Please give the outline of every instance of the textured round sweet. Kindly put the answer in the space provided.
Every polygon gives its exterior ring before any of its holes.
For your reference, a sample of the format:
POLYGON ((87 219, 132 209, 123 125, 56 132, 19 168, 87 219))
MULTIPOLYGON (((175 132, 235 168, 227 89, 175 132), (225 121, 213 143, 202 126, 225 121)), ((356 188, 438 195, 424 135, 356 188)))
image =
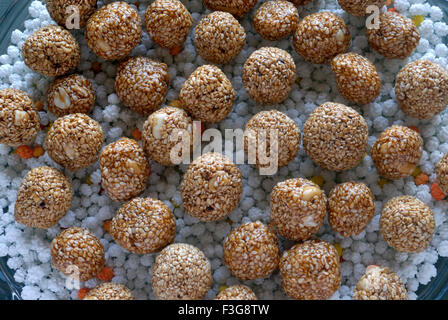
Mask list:
POLYGON ((161 106, 165 99, 168 92, 168 88, 170 80, 168 72, 168 68, 166 64, 152 60, 146 57, 131 57, 121 62, 118 67, 115 82, 115 89, 118 96, 124 105, 129 107, 133 110, 143 115, 148 115, 161 106))
POLYGON ((293 178, 276 184, 271 193, 271 222, 276 228, 279 234, 286 238, 297 241, 306 240, 312 237, 320 228, 323 224, 327 209, 327 198, 325 194, 318 185, 309 180, 301 178, 293 178))
POLYGON ((135 140, 124 137, 106 146, 102 151, 99 158, 101 175, 102 181, 102 185, 105 191, 110 198, 116 201, 124 201, 129 200, 140 194, 146 189, 146 185, 151 171, 150 165, 142 147, 135 140))
POLYGON ((180 47, 182 47, 194 22, 192 16, 184 5, 178 0, 156 0, 149 5, 145 14, 145 22, 147 31, 152 40, 161 47, 170 49, 180 47))
POLYGON ((375 265, 368 266, 364 275, 360 279, 356 285, 353 292, 353 300, 407 300, 408 298, 406 289, 400 277, 389 268, 375 265))
POLYGON ((241 18, 247 14, 256 4, 259 0, 202 0, 203 4, 211 11, 222 11, 227 12, 233 15, 237 18, 241 18))
POLYGON ((167 300, 198 300, 203 299, 211 287, 212 282, 211 265, 209 261, 201 250, 194 246, 183 243, 170 244, 157 255, 153 268, 152 277, 152 284, 154 293, 158 299, 167 300))
POLYGON ((386 242, 397 251, 411 253, 415 253, 423 251, 428 247, 433 237, 435 226, 434 214, 430 208, 424 203, 418 199, 412 196, 405 195, 392 198, 385 204, 381 213, 380 224, 380 232, 386 242))
POLYGON ((127 287, 122 284, 111 282, 106 282, 101 284, 100 284, 95 287, 88 292, 85 296, 83 300, 136 300, 132 293, 127 287))
POLYGON ((338 2, 342 9, 351 14, 357 16, 361 16, 361 17, 369 15, 373 13, 372 11, 368 11, 367 8, 369 6, 375 6, 379 9, 380 9, 386 4, 387 0, 338 0, 338 2))
POLYGON ((371 148, 371 155, 379 175, 389 179, 400 179, 411 175, 414 171, 416 166, 420 161, 423 150, 423 140, 418 132, 408 127, 399 125, 394 125, 384 130, 371 148))
POLYGON ((448 194, 448 154, 447 152, 437 164, 436 163, 435 169, 437 181, 440 188, 445 194, 448 194))
POLYGON ((333 245, 324 241, 318 240, 310 240, 297 244, 290 249, 284 252, 280 260, 279 268, 282 280, 281 279, 282 286, 287 295, 294 299, 301 300, 322 300, 330 298, 336 292, 340 285, 341 281, 341 272, 338 253, 333 245))
POLYGON ((0 143, 10 146, 16 146, 33 143, 40 129, 40 118, 38 112, 34 109, 32 99, 24 92, 20 90, 12 88, 8 88, 0 90, 0 143))
POLYGON ((328 198, 328 220, 333 230, 345 237, 357 235, 364 229, 373 217, 375 213, 375 199, 369 187, 364 183, 358 183, 351 181, 336 185, 331 191, 328 198))
POLYGON ((239 204, 242 194, 242 174, 238 167, 227 157, 219 153, 209 152, 195 159, 189 166, 187 171, 184 176, 180 186, 181 195, 185 211, 189 214, 203 221, 214 221, 222 219, 232 212, 239 204))
POLYGON ((296 67, 292 56, 284 50, 273 47, 262 47, 251 54, 244 64, 242 72, 242 82, 250 98, 259 103, 272 105, 277 104, 285 100, 289 95, 296 78, 296 67))
POLYGON ((177 165, 185 159, 189 159, 193 144, 193 130, 192 132, 193 121, 183 109, 172 107, 163 107, 150 115, 147 119, 144 124, 142 135, 142 142, 144 150, 150 159, 166 166, 177 165), (180 143, 182 148, 177 149, 180 143), (177 134, 178 140, 174 139, 177 134))
POLYGON ((339 103, 326 102, 314 110, 306 121, 303 130, 303 146, 307 154, 316 164, 325 169, 335 171, 344 171, 355 167, 364 157, 368 144, 368 130, 366 122, 360 114, 351 108, 339 103))
POLYGON ((306 5, 307 4, 312 2, 314 0, 287 0, 293 3, 298 6, 306 5))
POLYGON ((294 159, 300 147, 301 141, 301 136, 300 129, 294 121, 285 114, 276 110, 262 111, 253 116, 246 125, 244 133, 244 150, 250 161, 255 160, 255 167, 269 167, 269 164, 264 163, 264 159, 259 159, 259 151, 261 150, 271 157, 276 153, 277 161, 277 166, 281 167, 285 166, 294 159), (255 159, 251 159, 251 154, 255 155, 255 159), (271 132, 273 141, 271 143, 271 132))
POLYGON ((194 39, 194 43, 197 51, 204 60, 217 64, 224 64, 229 62, 235 58, 241 51, 245 44, 246 38, 246 34, 244 29, 238 21, 229 13, 220 11, 216 11, 211 13, 200 20, 195 28, 194 39))
POLYGON ((60 117, 74 113, 84 113, 88 114, 93 108, 95 103, 95 93, 91 81, 82 75, 73 74, 60 78, 56 78, 50 86, 47 92, 47 106, 49 111, 60 117))
POLYGON ((277 237, 268 227, 259 221, 246 223, 231 231, 224 241, 223 252, 223 257, 225 264, 234 276, 243 280, 249 280, 267 277, 277 269, 280 256, 277 237))
POLYGON ((416 60, 406 65, 397 75, 395 85, 395 94, 398 105, 403 112, 415 118, 422 119, 429 119, 440 113, 448 107, 448 71, 444 68, 433 62, 425 60, 416 60))
POLYGON ((72 34, 60 26, 54 25, 49 25, 39 29, 33 33, 27 38, 22 47, 22 57, 25 64, 32 70, 46 76, 60 76, 65 74, 76 68, 81 58, 80 46, 72 34))
POLYGON ((196 69, 185 82, 180 92, 179 99, 181 100, 182 106, 194 119, 209 123, 214 123, 223 121, 232 110, 236 95, 231 82, 219 68, 213 65, 203 65, 196 69))
POLYGON ((65 177, 63 173, 54 168, 43 166, 31 169, 22 181, 18 190, 15 204, 14 215, 15 221, 28 227, 46 229, 55 225, 67 212, 70 208, 73 195, 73 191, 70 181, 65 177))
POLYGON ((134 253, 141 254, 148 254, 160 251, 163 248, 174 241, 176 230, 176 222, 172 212, 165 203, 159 200, 151 198, 135 198, 121 206, 112 220, 110 226, 110 234, 116 242, 127 250, 134 253))
POLYGON ((89 166, 97 160, 99 152, 102 146, 104 138, 103 132, 99 123, 88 116, 80 113, 75 113, 57 119, 48 131, 46 139, 46 149, 49 155, 55 162, 71 171, 75 171, 89 166))
POLYGON ((389 59, 403 59, 411 55, 418 45, 420 40, 420 35, 416 25, 411 19, 407 18, 396 12, 381 12, 378 17, 379 24, 378 28, 366 28, 366 32, 369 45, 372 49, 389 59))
POLYGON ((96 276, 103 268, 105 264, 105 253, 104 248, 99 239, 86 229, 79 227, 71 227, 60 232, 51 242, 51 250, 52 266, 68 277, 72 277, 81 281, 86 281, 96 276))
POLYGON ((258 300, 255 294, 252 290, 252 289, 247 286, 243 285, 234 285, 225 289, 218 293, 218 294, 214 300, 258 300))
POLYGON ((79 28, 85 27, 88 19, 93 14, 97 7, 97 0, 45 0, 47 10, 51 18, 57 23, 61 26, 69 28, 73 23, 73 29, 78 28, 76 25, 77 19, 79 19, 79 28), (74 18, 75 14, 77 18, 74 18))
POLYGON ((134 48, 140 43, 142 34, 141 19, 137 11, 124 1, 117 1, 105 5, 95 12, 88 20, 85 31, 85 36, 87 44, 94 53, 106 60, 116 60, 121 59, 129 55, 134 48))
POLYGON ((299 23, 295 31, 293 39, 293 45, 296 51, 306 60, 316 64, 322 64, 329 63, 331 59, 338 54, 347 52, 350 45, 350 32, 343 19, 333 13, 326 11, 314 13, 303 18, 299 23))
POLYGON ((379 96, 381 89, 381 81, 374 65, 366 58, 356 53, 351 52, 338 55, 332 59, 331 64, 332 70, 335 76, 338 88, 341 95, 352 102, 363 105, 371 102, 379 96))
POLYGON ((276 0, 272 1, 267 1, 260 6, 253 17, 253 24, 256 31, 264 38, 272 41, 284 38, 292 34, 297 27, 299 20, 298 10, 294 4, 288 1, 280 0, 276 0))

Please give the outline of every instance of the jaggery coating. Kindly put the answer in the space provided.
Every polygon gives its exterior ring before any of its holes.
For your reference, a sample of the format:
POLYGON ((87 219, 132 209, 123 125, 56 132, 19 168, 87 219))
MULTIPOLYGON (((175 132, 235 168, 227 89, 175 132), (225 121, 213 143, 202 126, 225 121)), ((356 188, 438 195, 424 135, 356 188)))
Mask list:
POLYGON ((380 10, 385 5, 386 5, 387 0, 338 0, 338 2, 342 9, 353 15, 363 17, 369 15, 373 13, 373 11, 367 9, 368 6, 375 6, 380 10))
POLYGON ((225 289, 218 293, 214 300, 258 300, 255 294, 252 290, 252 289, 247 286, 243 285, 234 285, 225 289))
POLYGON ((122 284, 111 282, 106 282, 101 284, 100 284, 90 290, 85 296, 83 300, 136 300, 132 293, 127 287, 122 284))
POLYGON ((47 10, 53 20, 61 26, 66 28, 73 27, 75 30, 78 26, 76 25, 79 21, 79 28, 84 28, 86 25, 89 18, 95 11, 97 7, 97 0, 45 0, 47 10))
POLYGON ((299 20, 298 10, 294 4, 288 1, 280 0, 273 0, 263 3, 257 10, 253 18, 253 24, 256 31, 264 38, 272 41, 284 38, 292 34, 297 27, 299 20))
POLYGON ((227 12, 233 15, 238 19, 242 18, 244 16, 257 4, 258 0, 202 0, 203 4, 211 11, 222 11, 227 12))

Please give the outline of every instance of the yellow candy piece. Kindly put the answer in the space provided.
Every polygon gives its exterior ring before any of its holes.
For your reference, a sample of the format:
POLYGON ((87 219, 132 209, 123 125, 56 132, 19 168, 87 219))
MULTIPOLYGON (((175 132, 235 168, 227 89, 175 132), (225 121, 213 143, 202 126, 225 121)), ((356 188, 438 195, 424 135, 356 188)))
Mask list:
POLYGON ((338 253, 339 256, 341 257, 343 253, 343 249, 340 245, 339 243, 334 243, 333 245, 336 249, 338 253))
POLYGON ((221 285, 223 286, 220 286, 219 290, 218 294, 219 293, 228 288, 229 287, 225 285, 221 285))
POLYGON ((178 204, 175 202, 174 201, 172 198, 170 201, 173 205, 175 208, 179 208, 180 206, 180 204, 178 204))
POLYGON ((41 146, 38 146, 33 149, 33 157, 37 158, 43 155, 45 151, 44 150, 41 146))
POLYGON ((417 166, 413 172, 412 175, 413 177, 417 177, 420 173, 422 173, 421 169, 417 166))
POLYGON ((322 178, 324 177, 318 176, 313 176, 310 180, 316 184, 320 187, 324 187, 323 186, 325 182, 326 181, 322 178))
POLYGON ((384 185, 388 183, 388 180, 384 178, 380 178, 378 182, 378 184, 382 189, 384 185))
POLYGON ((422 15, 415 15, 417 16, 413 16, 412 19, 414 23, 418 28, 424 20, 424 16, 422 15))
POLYGON ((90 176, 88 176, 86 180, 86 184, 90 185, 94 184, 93 183, 90 176))

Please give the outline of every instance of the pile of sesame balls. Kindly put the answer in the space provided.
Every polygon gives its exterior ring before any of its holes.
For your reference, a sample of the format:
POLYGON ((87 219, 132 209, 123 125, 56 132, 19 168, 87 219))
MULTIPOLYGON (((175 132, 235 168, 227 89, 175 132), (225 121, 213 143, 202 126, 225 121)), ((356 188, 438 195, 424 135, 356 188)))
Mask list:
MULTIPOLYGON (((47 109, 58 117, 46 134, 46 150, 52 160, 71 173, 86 168, 99 161, 103 188, 109 198, 121 204, 107 230, 116 243, 128 251, 137 254, 157 254, 151 275, 154 293, 158 299, 203 299, 212 286, 211 263, 199 248, 185 243, 175 243, 176 221, 171 209, 158 199, 142 197, 151 173, 150 160, 164 166, 176 166, 170 158, 177 141, 171 139, 175 130, 186 130, 191 146, 195 119, 207 124, 220 123, 231 113, 237 96, 231 82, 221 69, 237 57, 247 42, 247 34, 239 20, 250 12, 258 1, 202 0, 205 6, 214 11, 202 18, 195 27, 191 14, 179 0, 155 0, 148 8, 143 22, 136 10, 126 2, 116 1, 97 9, 95 1, 80 1, 81 24, 88 46, 100 59, 118 62, 115 90, 122 103, 146 119, 140 142, 124 137, 104 147, 104 133, 99 123, 89 116, 95 104, 95 91, 89 80, 73 72, 81 59, 80 45, 65 27, 65 0, 47 0, 47 9, 57 24, 44 27, 31 34, 23 45, 22 58, 30 70, 55 79, 47 92, 47 109), (167 64, 142 56, 129 56, 141 40, 143 26, 157 46, 169 49, 171 54, 178 55, 190 31, 197 52, 207 63, 197 68, 183 84, 177 106, 164 106, 171 80, 167 64)), ((328 65, 333 72, 339 92, 353 107, 330 101, 324 102, 309 115, 301 133, 299 125, 274 107, 288 98, 296 80, 296 66, 290 53, 274 46, 260 48, 251 53, 241 71, 241 82, 251 100, 272 109, 257 114, 248 121, 244 133, 244 151, 248 155, 251 144, 278 153, 279 167, 287 166, 296 156, 301 145, 310 159, 322 169, 339 172, 355 168, 369 151, 380 176, 395 180, 411 176, 422 156, 423 140, 417 131, 404 125, 388 127, 368 151, 368 125, 357 109, 375 100, 381 92, 381 78, 372 62, 358 53, 349 51, 351 41, 349 29, 342 18, 331 12, 323 11, 299 18, 297 7, 310 1, 269 0, 260 6, 253 16, 254 27, 261 37, 271 41, 291 37, 294 50, 309 64, 328 65), (260 132, 273 129, 278 131, 278 144, 257 138, 260 132)), ((375 213, 375 199, 369 187, 361 181, 349 181, 336 185, 328 195, 313 181, 303 178, 294 178, 282 181, 273 186, 270 198, 270 225, 257 221, 243 224, 230 231, 223 244, 223 261, 231 274, 242 281, 267 278, 278 270, 285 293, 293 299, 329 299, 341 285, 340 256, 330 242, 314 238, 327 216, 332 229, 344 237, 360 235, 375 213), (294 241, 294 246, 281 252, 279 237, 294 241)), ((219 153, 209 151, 190 163, 179 187, 185 212, 200 223, 225 220, 243 199, 243 174, 231 158, 219 153)), ((23 180, 18 190, 14 217, 16 222, 31 228, 47 229, 57 224, 70 208, 74 191, 67 176, 59 169, 42 166, 32 169, 23 180)), ((407 64, 396 76, 395 92, 398 105, 405 114, 418 119, 430 119, 448 107, 448 71, 433 62, 418 60, 407 64)), ((434 236, 435 222, 431 208, 415 197, 407 195, 390 199, 381 211, 380 233, 390 247, 400 252, 413 253, 425 251, 434 236)), ((82 282, 95 278, 107 264, 104 248, 100 240, 87 229, 73 226, 61 231, 51 242, 52 266, 68 277, 74 265, 82 282)), ((0 143, 10 146, 26 145, 33 142, 39 130, 39 116, 31 98, 21 90, 9 88, 0 90, 0 143)), ((421 37, 413 21, 395 12, 381 13, 379 30, 366 28, 366 36, 371 49, 389 59, 405 59, 416 49, 421 37)), ((407 299, 406 289, 400 278, 387 267, 370 266, 355 288, 354 299, 407 299)), ((117 283, 109 282, 92 289, 85 299, 135 299, 129 289, 117 283)), ((235 285, 220 292, 215 299, 258 299, 247 285, 235 285)), ((366 5, 384 6, 385 1, 362 1, 338 0, 341 7, 352 15, 365 16, 366 5)), ((448 193, 448 153, 437 165, 437 178, 442 189, 448 193)), ((266 165, 257 158, 254 167, 266 165)))

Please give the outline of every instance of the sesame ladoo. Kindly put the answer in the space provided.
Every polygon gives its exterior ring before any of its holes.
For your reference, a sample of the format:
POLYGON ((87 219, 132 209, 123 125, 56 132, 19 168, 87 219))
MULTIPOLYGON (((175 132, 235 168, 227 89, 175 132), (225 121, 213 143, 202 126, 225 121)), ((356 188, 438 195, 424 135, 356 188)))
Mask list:
POLYGON ((161 47, 170 49, 178 47, 182 47, 194 22, 192 16, 184 5, 178 0, 156 0, 149 5, 145 13, 145 25, 149 35, 153 41, 161 47))
POLYGON ((211 11, 222 11, 227 12, 233 15, 238 19, 244 16, 257 4, 258 0, 202 0, 203 4, 211 11))
POLYGON ((435 169, 437 181, 440 188, 445 194, 448 194, 448 153, 445 153, 445 154, 440 161, 436 164, 435 169))
POLYGON ((55 121, 47 133, 46 142, 46 149, 50 157, 57 163, 71 171, 75 171, 89 166, 96 161, 103 143, 104 137, 102 129, 99 123, 88 116, 80 113, 75 113, 60 118, 55 121))
POLYGON ((278 245, 278 240, 275 234, 265 225, 259 221, 250 223, 246 223, 231 231, 224 241, 223 250, 223 257, 225 264, 234 276, 243 280, 249 280, 267 277, 275 271, 278 267, 280 251, 278 245))
POLYGON ((111 282, 106 282, 101 284, 100 284, 90 290, 85 296, 83 300, 136 300, 132 293, 127 287, 122 284, 111 282))
POLYGON ((152 284, 154 293, 158 299, 165 300, 198 300, 203 299, 211 287, 212 282, 211 265, 209 261, 201 250, 194 246, 183 243, 170 244, 157 255, 153 268, 152 277, 152 284))
POLYGON ((129 55, 134 48, 140 43, 142 34, 141 19, 137 11, 124 1, 118 1, 107 4, 95 12, 88 20, 85 30, 85 37, 88 45, 92 51, 100 57, 106 60, 116 60, 121 59, 129 55))
POLYGON ((287 37, 293 33, 297 27, 299 20, 298 11, 294 4, 288 1, 278 0, 273 1, 267 1, 260 6, 253 17, 253 24, 256 31, 264 38, 272 41, 281 39, 287 37))
POLYGON ((354 300, 407 300, 408 298, 406 288, 399 276, 389 268, 376 265, 369 265, 367 268, 365 273, 358 282, 354 288, 353 297, 354 300))
POLYGON ((14 211, 14 218, 16 222, 27 226, 33 228, 47 229, 55 225, 67 212, 70 209, 73 195, 73 191, 70 181, 65 177, 63 173, 53 167, 42 166, 30 170, 22 181, 18 190, 14 211))
POLYGON ((176 222, 173 213, 162 201, 151 198, 135 198, 121 206, 112 220, 110 226, 110 233, 116 242, 127 250, 137 254, 148 254, 160 251, 163 248, 174 241, 176 230, 176 222))
POLYGON ((420 119, 429 119, 440 113, 448 107, 448 71, 444 68, 433 62, 425 60, 416 60, 406 65, 396 76, 395 89, 395 94, 398 105, 402 111, 412 117, 420 119))
POLYGON ((146 57, 129 57, 120 63, 117 69, 117 73, 115 81, 115 89, 118 96, 123 104, 142 115, 148 115, 161 106, 165 100, 168 90, 170 79, 168 72, 168 68, 166 64, 152 60, 146 57))
POLYGON ((309 240, 302 243, 294 245, 292 248, 284 252, 281 258, 279 267, 282 280, 282 286, 284 290, 291 298, 299 300, 322 300, 330 298, 339 287, 341 283, 341 270, 337 251, 333 245, 327 242, 320 240, 309 240))
POLYGON ((99 159, 102 184, 108 196, 115 201, 126 201, 142 193, 146 188, 147 183, 151 170, 149 162, 141 146, 135 140, 124 137, 106 146, 102 151, 99 159))
POLYGON ((380 10, 385 5, 386 5, 387 0, 338 0, 338 2, 342 9, 351 14, 357 16, 363 17, 373 13, 372 11, 367 11, 367 7, 370 6, 375 6, 380 10))
MULTIPOLYGON (((76 14, 76 19, 79 19, 79 28, 83 28, 85 27, 90 16, 93 14, 97 7, 97 0, 45 0, 47 10, 53 20, 61 26, 64 27, 69 27, 70 25, 75 23, 74 14, 76 14)), ((78 26, 74 25, 73 27, 75 28, 78 26)))
POLYGON ((18 146, 32 143, 40 130, 40 118, 38 113, 33 106, 33 102, 29 95, 21 90, 10 88, 0 90, 0 143, 10 146, 18 146))
POLYGON ((292 56, 284 50, 273 47, 262 47, 251 54, 244 64, 242 74, 242 82, 250 98, 259 103, 271 105, 280 103, 288 97, 292 89, 296 76, 296 67, 292 56))
POLYGON ((258 300, 255 294, 252 290, 252 289, 247 286, 243 285, 234 285, 225 289, 218 293, 214 300, 258 300))
POLYGON ((368 130, 366 122, 360 114, 351 108, 339 103, 326 102, 313 111, 305 123, 303 130, 303 146, 307 154, 314 163, 325 169, 335 171, 344 171, 355 167, 363 158, 367 148, 368 142, 368 130))
POLYGON ((196 69, 185 82, 180 92, 179 97, 183 107, 194 119, 209 123, 216 123, 224 120, 232 110, 236 95, 231 83, 225 74, 217 67, 213 65, 203 65, 196 69))
POLYGON ((419 133, 409 127, 398 125, 394 125, 384 130, 371 148, 371 155, 379 175, 389 179, 400 179, 411 175, 419 162, 423 151, 423 140, 419 133))
POLYGON ((357 235, 362 232, 373 217, 375 213, 375 199, 369 187, 364 183, 358 183, 351 181, 336 185, 331 191, 328 198, 328 219, 332 229, 338 232, 345 237, 357 235))
POLYGON ((26 65, 32 70, 46 76, 61 76, 73 70, 79 64, 81 57, 80 47, 78 43, 71 33, 59 26, 55 25, 48 25, 37 30, 27 38, 22 47, 22 57, 26 65))
POLYGON ((298 6, 306 5, 307 4, 312 2, 314 0, 287 0, 293 3, 298 6))
POLYGON ((294 33, 293 42, 294 49, 307 61, 317 64, 324 64, 329 63, 332 58, 338 54, 347 52, 350 45, 350 32, 343 19, 331 12, 323 11, 324 12, 314 13, 304 17, 299 23, 294 33))
POLYGON ((242 194, 242 174, 238 167, 227 157, 219 153, 212 153, 210 152, 203 155, 194 160, 189 166, 187 171, 184 176, 180 186, 180 190, 185 212, 203 221, 214 221, 222 219, 232 212, 239 204, 242 194))
POLYGON ((279 234, 286 238, 297 241, 310 239, 320 228, 323 224, 327 209, 327 198, 323 190, 316 184, 309 180, 301 178, 293 178, 276 184, 271 193, 271 219, 272 223, 276 228, 279 234))
POLYGON ((71 276, 78 275, 80 281, 86 281, 95 277, 101 271, 105 264, 105 253, 104 248, 99 239, 86 229, 79 227, 71 227, 60 232, 51 242, 51 250, 52 266, 57 269, 66 276, 71 276))
POLYGON ((49 111, 60 117, 70 114, 77 113, 84 113, 88 114, 93 109, 95 102, 95 93, 91 81, 82 75, 74 74, 55 79, 50 86, 47 92, 47 106, 49 111))
POLYGON ((246 32, 239 22, 229 13, 220 11, 216 11, 211 13, 200 20, 195 28, 194 39, 194 44, 198 53, 205 60, 217 64, 224 64, 229 62, 235 58, 240 53, 244 46, 246 41, 246 32))

